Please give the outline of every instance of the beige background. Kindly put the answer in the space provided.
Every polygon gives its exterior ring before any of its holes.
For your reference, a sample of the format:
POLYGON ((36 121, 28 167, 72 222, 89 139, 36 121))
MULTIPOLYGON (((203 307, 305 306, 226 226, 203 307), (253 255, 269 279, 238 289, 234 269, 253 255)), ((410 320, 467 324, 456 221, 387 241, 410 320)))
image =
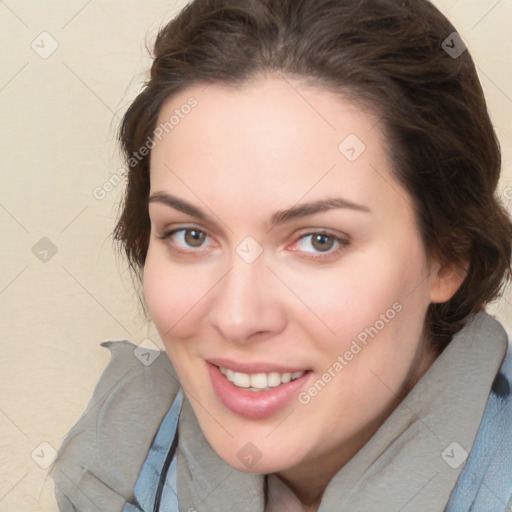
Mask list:
MULTIPOLYGON (((156 331, 143 320, 124 262, 115 256, 109 236, 115 222, 123 181, 99 200, 92 193, 122 166, 114 143, 118 120, 138 90, 150 63, 145 47, 145 38, 151 43, 159 25, 171 17, 185 2, 156 0, 141 2, 133 0, 9 1, 0 3, 0 45, 2 61, 0 68, 0 142, 1 146, 0 229, 3 241, 0 256, 0 320, 2 339, 2 355, 0 409, 1 466, 0 483, 0 511, 56 510, 48 472, 35 462, 45 463, 82 412, 109 357, 99 344, 103 340, 127 338, 138 344, 147 337, 160 344, 156 331), (44 236, 51 240, 58 252, 44 263, 31 250, 44 236), (53 44, 59 47, 48 57, 53 44)), ((509 60, 511 52, 512 3, 508 0, 438 0, 434 3, 450 18, 469 45, 487 97, 489 108, 503 148, 504 170, 499 193, 512 209, 512 67, 509 60)), ((512 296, 509 289, 507 297, 491 309, 512 333, 512 296)))

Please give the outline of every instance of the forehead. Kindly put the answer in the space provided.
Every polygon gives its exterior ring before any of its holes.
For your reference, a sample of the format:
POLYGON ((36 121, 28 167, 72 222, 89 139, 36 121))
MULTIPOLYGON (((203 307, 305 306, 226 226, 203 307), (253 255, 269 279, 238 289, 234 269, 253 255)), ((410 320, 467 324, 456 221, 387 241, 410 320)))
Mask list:
POLYGON ((216 84, 192 86, 168 99, 161 108, 157 125, 166 128, 151 153, 151 192, 173 190, 186 198, 218 196, 231 201, 265 197, 265 201, 295 204, 307 195, 309 200, 337 192, 356 202, 362 202, 370 196, 382 195, 383 175, 391 179, 383 135, 378 116, 362 109, 345 97, 289 78, 274 77, 261 80, 236 88, 216 84))
POLYGON ((270 165, 269 157, 290 156, 286 151, 292 149, 294 154, 309 162, 319 160, 324 150, 328 150, 327 157, 333 158, 338 155, 338 144, 346 135, 355 134, 365 142, 373 142, 367 135, 378 124, 379 118, 373 114, 365 112, 353 102, 341 95, 289 78, 272 77, 256 81, 236 88, 216 83, 191 86, 168 99, 161 108, 157 124, 163 126, 170 120, 174 121, 163 137, 169 140, 169 145, 179 146, 193 135, 195 153, 216 153, 220 144, 228 151, 230 158, 243 151, 248 156, 257 158, 255 163, 260 164, 263 158, 266 165, 270 165), (197 105, 191 109, 187 105, 192 97, 197 105), (304 147, 304 140, 309 143, 304 147))

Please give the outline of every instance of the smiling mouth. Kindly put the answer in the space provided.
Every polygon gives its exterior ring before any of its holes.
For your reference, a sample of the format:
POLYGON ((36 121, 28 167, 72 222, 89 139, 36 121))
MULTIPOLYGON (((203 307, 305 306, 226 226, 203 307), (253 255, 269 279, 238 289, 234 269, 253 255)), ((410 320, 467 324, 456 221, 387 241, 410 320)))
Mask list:
POLYGON ((267 418, 287 407, 294 398, 310 381, 313 374, 312 370, 300 370, 296 367, 283 366, 269 363, 242 363, 225 360, 209 360, 208 365, 208 371, 214 392, 225 407, 233 413, 252 420, 267 418), (245 371, 236 371, 232 368, 245 371))
POLYGON ((268 391, 281 385, 286 384, 303 376, 307 372, 304 370, 297 371, 292 373, 288 372, 283 372, 257 373, 249 374, 240 372, 236 372, 218 365, 219 370, 226 378, 229 381, 239 388, 255 392, 268 391))

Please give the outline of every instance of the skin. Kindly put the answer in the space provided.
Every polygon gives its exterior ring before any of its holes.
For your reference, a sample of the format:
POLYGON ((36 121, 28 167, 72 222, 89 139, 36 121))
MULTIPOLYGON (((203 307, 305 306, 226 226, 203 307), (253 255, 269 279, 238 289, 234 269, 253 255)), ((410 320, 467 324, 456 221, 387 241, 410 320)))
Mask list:
POLYGON ((159 122, 165 121, 193 95, 199 105, 157 144, 151 152, 150 195, 168 192, 206 211, 213 221, 198 219, 159 202, 150 202, 151 233, 144 273, 144 290, 147 307, 208 441, 221 458, 239 471, 275 474, 293 490, 308 510, 316 510, 329 479, 364 445, 434 360, 422 335, 427 305, 450 299, 462 280, 452 267, 428 260, 415 220, 411 198, 391 174, 379 118, 361 110, 348 99, 322 89, 273 75, 235 89, 217 84, 193 86, 168 99, 161 109, 159 122), (311 370, 306 388, 319 379, 365 328, 373 325, 396 302, 403 308, 306 406, 294 399, 283 409, 265 419, 247 419, 228 410, 213 391, 205 359, 219 357, 246 362, 273 362, 311 370), (340 197, 367 208, 369 212, 345 208, 329 210, 270 228, 269 221, 274 211, 326 197, 340 197), (337 149, 348 134, 356 134, 367 148, 353 163, 337 149), (248 265, 235 250, 248 235, 256 239, 264 252, 248 265), (249 469, 236 457, 239 450, 249 441, 263 454, 259 462, 249 469), (304 234, 325 230, 349 242, 342 245, 328 237, 323 246, 313 241, 315 237, 304 234), (195 242, 190 232, 179 232, 164 241, 160 237, 170 229, 199 229, 206 238, 195 242))

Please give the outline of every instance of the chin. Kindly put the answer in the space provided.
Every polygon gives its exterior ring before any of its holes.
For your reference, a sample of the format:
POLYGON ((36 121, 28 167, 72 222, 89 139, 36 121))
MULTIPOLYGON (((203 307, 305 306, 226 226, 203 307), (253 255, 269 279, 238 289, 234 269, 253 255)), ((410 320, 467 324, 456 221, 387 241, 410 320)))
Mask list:
POLYGON ((241 472, 255 474, 267 474, 284 471, 299 464, 305 454, 298 454, 284 453, 279 447, 268 444, 264 446, 257 440, 251 441, 247 435, 237 436, 235 434, 234 438, 227 439, 223 442, 213 444, 207 439, 211 447, 224 462, 233 468, 241 472))
POLYGON ((264 461, 263 458, 250 464, 249 461, 245 464, 238 459, 238 458, 229 457, 223 459, 227 464, 238 471, 250 474, 269 474, 283 471, 289 469, 290 465, 284 465, 281 456, 279 461, 269 460, 264 461))

